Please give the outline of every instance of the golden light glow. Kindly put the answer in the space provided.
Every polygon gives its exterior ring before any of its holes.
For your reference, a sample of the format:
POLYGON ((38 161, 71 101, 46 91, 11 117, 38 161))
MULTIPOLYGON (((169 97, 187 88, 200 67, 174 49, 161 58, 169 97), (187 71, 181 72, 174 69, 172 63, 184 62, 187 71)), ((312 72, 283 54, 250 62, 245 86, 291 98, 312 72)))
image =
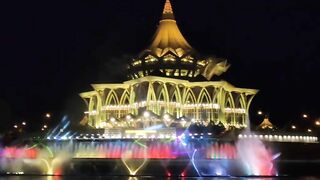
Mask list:
POLYGON ((206 61, 204 60, 202 61, 198 61, 197 64, 201 66, 205 66, 206 65, 206 61))
POLYGON ((167 62, 175 62, 175 57, 173 55, 169 54, 164 56, 164 61, 167 62))
POLYGON ((154 38, 149 48, 153 53, 160 57, 165 54, 165 52, 169 50, 175 54, 179 54, 183 49, 183 52, 187 52, 191 50, 192 50, 192 48, 183 36, 178 27, 175 20, 171 19, 164 19, 166 20, 161 20, 157 30, 154 36, 154 38))
POLYGON ((262 129, 274 129, 274 127, 272 123, 270 122, 268 117, 265 117, 263 121, 258 127, 262 129))
POLYGON ((308 115, 306 114, 301 115, 304 117, 302 118, 308 118, 308 115))
POLYGON ((187 57, 181 59, 182 63, 186 63, 193 64, 193 58, 191 56, 187 56, 187 57))
POLYGON ((165 5, 163 10, 163 14, 173 14, 173 12, 171 4, 169 0, 166 0, 165 5))
POLYGON ((148 63, 153 63, 158 61, 158 59, 151 55, 149 55, 145 58, 145 62, 148 63))
POLYGON ((318 121, 315 121, 315 125, 320 126, 320 120, 316 120, 318 121))
POLYGON ((247 110, 257 90, 237 88, 224 81, 192 82, 177 79, 152 76, 147 76, 137 79, 127 81, 122 84, 105 84, 93 85, 93 87, 100 87, 93 91, 84 93, 83 97, 88 103, 88 110, 84 113, 88 115, 88 124, 93 127, 100 127, 101 122, 108 121, 111 117, 119 119, 118 126, 124 126, 122 121, 127 122, 126 115, 131 114, 135 116, 139 115, 138 109, 143 108, 150 112, 160 116, 164 112, 168 113, 175 119, 184 116, 188 118, 197 120, 202 119, 204 114, 207 121, 211 121, 215 123, 222 122, 226 127, 235 126, 240 128, 245 126, 246 122, 247 110), (228 94, 231 92, 239 94, 238 98, 233 98, 228 94), (226 107, 226 100, 232 104, 239 104, 236 106, 226 107), (226 115, 234 119, 233 123, 227 122, 226 115), (225 101, 217 101, 218 95, 224 97, 225 101), (139 95, 144 101, 137 101, 133 99, 139 95), (222 113, 218 113, 218 110, 223 108, 222 113), (115 93, 116 90, 123 93, 115 93), (140 89, 144 89, 142 94, 140 89), (96 95, 100 91, 100 96, 96 95), (239 117, 239 114, 244 115, 239 117))

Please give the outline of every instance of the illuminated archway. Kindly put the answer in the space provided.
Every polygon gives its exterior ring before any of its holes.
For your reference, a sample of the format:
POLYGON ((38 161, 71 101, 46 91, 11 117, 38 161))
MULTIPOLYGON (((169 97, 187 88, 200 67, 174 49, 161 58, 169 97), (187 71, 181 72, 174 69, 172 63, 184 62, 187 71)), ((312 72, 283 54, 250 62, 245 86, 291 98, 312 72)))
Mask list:
POLYGON ((212 110, 211 105, 212 105, 210 96, 206 88, 202 88, 202 90, 200 91, 198 99, 197 104, 201 105, 199 111, 199 119, 210 122, 212 115, 212 110))
POLYGON ((187 118, 191 119, 195 119, 197 118, 197 114, 195 106, 194 106, 196 102, 196 98, 194 94, 190 88, 189 87, 187 91, 186 92, 186 93, 183 103, 184 101, 183 107, 184 105, 183 109, 183 113, 187 118))

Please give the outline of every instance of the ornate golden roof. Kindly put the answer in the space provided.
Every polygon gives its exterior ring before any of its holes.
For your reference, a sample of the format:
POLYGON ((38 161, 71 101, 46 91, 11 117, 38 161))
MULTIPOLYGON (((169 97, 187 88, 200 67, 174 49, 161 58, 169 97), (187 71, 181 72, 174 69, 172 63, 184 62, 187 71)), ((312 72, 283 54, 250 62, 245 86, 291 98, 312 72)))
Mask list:
POLYGON ((166 15, 173 16, 173 12, 171 4, 169 0, 166 0, 163 11, 163 15, 166 15))
POLYGON ((171 4, 169 0, 166 0, 163 11, 162 15, 162 19, 161 19, 158 27, 151 44, 148 49, 149 50, 159 57, 161 57, 169 51, 173 52, 175 54, 179 57, 180 57, 187 52, 192 50, 192 47, 190 45, 183 36, 178 27, 174 18, 174 16, 171 4))
POLYGON ((152 75, 168 77, 175 77, 181 79, 198 80, 210 80, 215 75, 219 75, 225 72, 230 67, 225 60, 217 58, 213 58, 214 60, 200 57, 183 36, 178 27, 176 22, 171 4, 169 0, 166 0, 162 13, 162 17, 160 21, 157 29, 152 39, 151 44, 148 48, 144 50, 135 58, 134 57, 127 67, 128 71, 128 78, 134 79, 152 75))

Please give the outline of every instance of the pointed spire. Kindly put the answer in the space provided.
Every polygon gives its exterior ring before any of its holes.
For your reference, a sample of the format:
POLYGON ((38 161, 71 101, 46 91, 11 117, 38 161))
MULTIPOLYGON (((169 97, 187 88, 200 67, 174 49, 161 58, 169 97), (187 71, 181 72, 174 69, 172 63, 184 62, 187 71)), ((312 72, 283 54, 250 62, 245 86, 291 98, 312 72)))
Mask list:
POLYGON ((192 48, 183 36, 178 27, 174 18, 174 16, 170 1, 166 0, 163 11, 162 18, 159 23, 159 25, 156 32, 154 36, 151 44, 149 47, 150 50, 159 57, 162 57, 167 51, 171 49, 176 54, 180 54, 179 57, 183 54, 192 50, 192 48))
POLYGON ((173 19, 174 21, 174 16, 172 8, 170 1, 171 0, 166 0, 163 11, 162 19, 173 19))

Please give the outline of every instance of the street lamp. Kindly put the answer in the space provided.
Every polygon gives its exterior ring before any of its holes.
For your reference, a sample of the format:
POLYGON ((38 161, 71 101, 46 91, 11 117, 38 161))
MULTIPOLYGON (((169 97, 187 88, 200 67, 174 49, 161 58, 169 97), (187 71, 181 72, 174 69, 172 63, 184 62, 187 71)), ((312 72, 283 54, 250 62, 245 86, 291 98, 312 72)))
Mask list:
POLYGON ((19 127, 16 125, 14 125, 14 128, 17 129, 19 127))
POLYGON ((316 120, 318 121, 315 121, 315 125, 318 126, 320 126, 320 120, 316 120))
POLYGON ((306 130, 311 133, 313 131, 310 129, 306 130))
POLYGON ((303 114, 302 117, 306 119, 307 117, 308 119, 308 115, 307 114, 303 114))
POLYGON ((26 122, 23 121, 22 124, 24 127, 26 124, 26 122))
POLYGON ((294 125, 291 126, 292 129, 296 129, 296 126, 294 125))
POLYGON ((262 115, 263 113, 260 109, 257 113, 258 115, 262 115))
POLYGON ((45 116, 47 118, 51 118, 51 114, 50 113, 46 113, 45 116))

